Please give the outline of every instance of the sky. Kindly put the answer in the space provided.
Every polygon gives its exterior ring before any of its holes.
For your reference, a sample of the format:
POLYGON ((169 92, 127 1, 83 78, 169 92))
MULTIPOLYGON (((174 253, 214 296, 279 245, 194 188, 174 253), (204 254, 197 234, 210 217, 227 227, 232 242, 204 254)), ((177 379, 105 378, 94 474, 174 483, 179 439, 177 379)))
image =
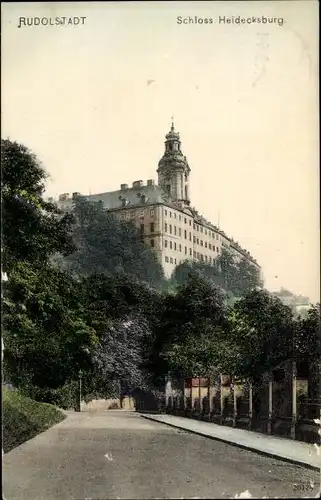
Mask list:
POLYGON ((157 179, 157 164, 163 153, 165 134, 169 131, 172 115, 182 140, 182 148, 191 168, 191 204, 209 220, 220 227, 251 253, 262 267, 266 287, 272 291, 284 287, 295 293, 308 296, 313 303, 320 300, 319 148, 318 88, 318 3, 312 0, 282 2, 144 2, 2 3, 2 136, 23 143, 35 153, 50 175, 46 195, 51 196, 78 191, 84 194, 118 190, 121 183, 131 183, 136 180, 157 179), (86 17, 78 25, 24 26, 20 18, 86 17), (243 18, 277 18, 275 23, 228 23, 227 18, 243 18), (190 23, 190 18, 214 20, 207 23, 190 23), (189 22, 179 24, 178 16, 189 22))

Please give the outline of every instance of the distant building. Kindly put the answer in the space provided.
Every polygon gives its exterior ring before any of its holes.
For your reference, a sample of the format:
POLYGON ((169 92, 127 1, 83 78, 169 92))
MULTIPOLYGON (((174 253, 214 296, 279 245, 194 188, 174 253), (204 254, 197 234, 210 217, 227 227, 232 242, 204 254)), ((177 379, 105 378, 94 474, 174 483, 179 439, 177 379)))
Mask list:
MULTIPOLYGON (((191 207, 190 192, 190 174, 191 170, 186 157, 182 151, 179 133, 175 131, 173 122, 171 128, 165 139, 165 151, 158 164, 158 184, 153 180, 148 180, 146 184, 141 180, 134 181, 131 186, 122 183, 119 190, 84 196, 93 201, 101 201, 106 209, 113 213, 119 219, 125 221, 132 221, 139 229, 146 244, 150 245, 155 251, 167 277, 170 277, 176 266, 186 260, 193 260, 213 265, 214 260, 221 252, 223 248, 228 248, 237 260, 244 258, 260 269, 260 267, 254 258, 236 242, 217 227, 203 217, 196 209, 191 207)), ((73 195, 65 194, 60 195, 58 203, 61 208, 66 209, 72 207, 72 200, 81 193, 73 193, 73 195)))

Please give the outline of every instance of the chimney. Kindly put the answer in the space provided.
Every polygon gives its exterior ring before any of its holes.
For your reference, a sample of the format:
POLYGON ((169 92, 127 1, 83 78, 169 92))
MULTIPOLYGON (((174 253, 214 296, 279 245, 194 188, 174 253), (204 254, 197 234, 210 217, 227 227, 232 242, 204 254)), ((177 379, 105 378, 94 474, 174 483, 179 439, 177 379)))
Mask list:
POLYGON ((155 186, 155 181, 153 179, 149 179, 148 181, 147 179, 147 186, 155 186))
POLYGON ((125 190, 128 189, 128 184, 121 184, 120 188, 121 190, 125 190))
POLYGON ((143 186, 143 181, 141 180, 137 180, 139 181, 134 181, 132 187, 135 188, 139 188, 143 186))
POLYGON ((80 196, 80 192, 73 192, 72 195, 72 199, 74 200, 78 197, 80 196))

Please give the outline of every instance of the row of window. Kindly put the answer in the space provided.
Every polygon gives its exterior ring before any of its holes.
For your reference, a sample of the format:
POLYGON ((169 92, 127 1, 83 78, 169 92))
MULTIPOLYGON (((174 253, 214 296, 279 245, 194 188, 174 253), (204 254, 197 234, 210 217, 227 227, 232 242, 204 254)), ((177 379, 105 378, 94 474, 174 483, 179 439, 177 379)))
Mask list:
MULTIPOLYGON (((120 219, 123 220, 132 220, 136 218, 137 216, 142 217, 143 217, 146 215, 148 215, 148 209, 141 209, 138 211, 126 211, 125 213, 121 213, 120 215, 120 219)), ((155 209, 150 209, 149 212, 150 217, 154 217, 155 215, 155 209)))
MULTIPOLYGON (((165 223, 164 227, 164 231, 167 233, 177 235, 177 233, 179 237, 182 236, 182 229, 175 226, 173 226, 170 224, 165 223), (178 232, 177 230, 178 228, 178 232)), ((184 238, 187 239, 187 232, 188 231, 184 230, 184 238)), ((192 241, 191 232, 189 232, 189 240, 192 241)))
MULTIPOLYGON (((199 253, 194 251, 193 254, 193 258, 202 262, 207 263, 211 265, 214 265, 215 261, 215 259, 199 253)), ((167 263, 176 264, 177 261, 176 258, 165 256, 165 262, 167 263)), ((181 260, 180 263, 182 262, 181 260)))
MULTIPOLYGON (((164 240, 164 247, 167 248, 172 249, 176 251, 177 249, 180 253, 182 250, 182 245, 175 242, 164 240)), ((213 251, 215 251, 219 252, 219 247, 216 247, 213 245, 213 251)), ((184 247, 185 251, 185 254, 188 254, 188 250, 186 246, 184 247)), ((189 252, 191 256, 192 254, 192 250, 190 247, 189 252)), ((212 249, 212 246, 210 245, 209 244, 209 249, 212 249)), ((207 246, 205 243, 205 247, 207 248, 207 246)))
MULTIPOLYGON (((167 248, 172 249, 176 251, 182 252, 182 245, 175 242, 164 240, 164 247, 167 248)), ((184 250, 185 248, 185 253, 187 256, 188 252, 188 249, 185 245, 184 250)), ((192 255, 192 249, 190 247, 189 251, 189 254, 192 255)))
POLYGON ((219 247, 215 247, 215 245, 210 244, 212 243, 203 242, 203 240, 200 240, 194 236, 192 241, 198 245, 206 247, 204 248, 209 248, 211 250, 219 252, 219 247))
MULTIPOLYGON (((211 237, 214 239, 221 240, 221 238, 218 234, 211 231, 205 228, 201 225, 195 224, 194 222, 193 227, 193 229, 201 232, 202 233, 211 237)), ((177 215, 174 211, 172 216, 172 212, 165 209, 164 213, 166 217, 167 216, 169 215, 170 219, 173 215, 173 218, 177 219, 177 215)), ((192 224, 192 220, 190 219, 188 220, 185 216, 184 218, 184 222, 185 224, 189 223, 190 227, 192 224)), ((178 216, 179 221, 181 221, 183 216, 179 215, 178 216)))
MULTIPOLYGON (((165 209, 164 211, 164 215, 167 216, 169 215, 170 219, 173 215, 173 218, 177 219, 177 213, 175 212, 172 213, 172 212, 165 209)), ((188 220, 185 216, 184 218, 184 222, 185 224, 189 223, 190 227, 192 224, 192 220, 190 219, 188 220)), ((178 220, 181 221, 182 221, 183 217, 179 214, 178 215, 178 220)))
MULTIPOLYGON (((154 233, 155 231, 155 223, 150 223, 149 225, 150 233, 154 233)), ((140 224, 140 232, 143 234, 145 231, 145 226, 144 224, 140 224)))

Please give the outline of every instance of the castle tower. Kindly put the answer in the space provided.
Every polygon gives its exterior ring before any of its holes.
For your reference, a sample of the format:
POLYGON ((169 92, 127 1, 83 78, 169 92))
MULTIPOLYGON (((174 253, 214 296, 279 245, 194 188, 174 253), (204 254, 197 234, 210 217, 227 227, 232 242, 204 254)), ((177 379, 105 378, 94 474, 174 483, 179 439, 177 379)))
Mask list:
POLYGON ((165 151, 158 165, 157 174, 158 172, 158 185, 160 186, 166 191, 173 201, 181 202, 187 205, 190 205, 189 188, 189 180, 190 168, 186 159, 181 150, 181 143, 179 133, 175 131, 174 124, 173 121, 170 131, 166 136, 165 145, 165 151))

